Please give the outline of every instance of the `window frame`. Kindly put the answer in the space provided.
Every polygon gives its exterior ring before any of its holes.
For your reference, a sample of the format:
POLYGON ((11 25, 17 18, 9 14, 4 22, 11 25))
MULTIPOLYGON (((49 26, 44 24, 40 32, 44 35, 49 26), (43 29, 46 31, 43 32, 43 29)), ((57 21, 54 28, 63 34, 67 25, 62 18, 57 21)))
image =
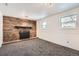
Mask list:
POLYGON ((61 27, 64 28, 72 28, 72 29, 76 28, 77 24, 77 15, 79 14, 71 14, 73 15, 69 15, 61 17, 60 18, 61 27), (72 16, 76 16, 76 20, 74 20, 71 22, 76 21, 74 22, 75 26, 74 28, 73 26, 71 27, 67 26, 69 27, 65 26, 67 27, 62 27, 62 26, 64 22, 62 22, 62 18, 64 18, 68 17, 72 18, 72 16))
POLYGON ((46 21, 43 21, 41 25, 42 30, 43 29, 47 29, 47 23, 46 21), (45 22, 46 24, 44 24, 45 22))

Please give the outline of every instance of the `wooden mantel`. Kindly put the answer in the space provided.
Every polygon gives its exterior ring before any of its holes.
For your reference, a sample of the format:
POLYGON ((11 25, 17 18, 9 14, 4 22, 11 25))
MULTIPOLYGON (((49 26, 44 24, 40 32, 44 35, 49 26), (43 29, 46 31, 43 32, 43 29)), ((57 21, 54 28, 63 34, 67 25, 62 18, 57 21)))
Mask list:
POLYGON ((15 26, 15 28, 20 29, 18 28, 28 29, 32 29, 32 27, 22 26, 15 26))

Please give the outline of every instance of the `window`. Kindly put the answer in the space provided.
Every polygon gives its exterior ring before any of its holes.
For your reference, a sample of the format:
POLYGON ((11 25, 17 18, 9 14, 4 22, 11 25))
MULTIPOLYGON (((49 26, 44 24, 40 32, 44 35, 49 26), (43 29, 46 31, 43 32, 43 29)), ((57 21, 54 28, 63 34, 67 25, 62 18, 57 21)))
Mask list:
POLYGON ((42 29, 46 29, 47 27, 47 22, 43 22, 42 25, 42 29))
POLYGON ((60 21, 61 19, 61 24, 62 28, 75 28, 76 27, 76 23, 77 17, 76 19, 77 15, 69 15, 71 16, 61 17, 60 21))

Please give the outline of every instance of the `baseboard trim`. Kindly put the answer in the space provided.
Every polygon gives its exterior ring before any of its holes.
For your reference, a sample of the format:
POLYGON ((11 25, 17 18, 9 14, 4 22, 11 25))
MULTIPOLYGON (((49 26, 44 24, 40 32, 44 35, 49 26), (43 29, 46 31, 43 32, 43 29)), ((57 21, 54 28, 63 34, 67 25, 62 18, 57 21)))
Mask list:
MULTIPOLYGON (((24 39, 21 40, 19 39, 17 40, 15 40, 7 42, 3 42, 3 45, 13 43, 24 41, 28 41, 24 39)), ((36 39, 38 37, 33 37, 31 38, 26 38, 29 40, 36 39)))
POLYGON ((79 52, 79 50, 69 47, 62 45, 56 43, 48 40, 44 40, 44 39, 37 37, 40 39, 48 42, 53 43, 60 46, 68 48, 79 52))

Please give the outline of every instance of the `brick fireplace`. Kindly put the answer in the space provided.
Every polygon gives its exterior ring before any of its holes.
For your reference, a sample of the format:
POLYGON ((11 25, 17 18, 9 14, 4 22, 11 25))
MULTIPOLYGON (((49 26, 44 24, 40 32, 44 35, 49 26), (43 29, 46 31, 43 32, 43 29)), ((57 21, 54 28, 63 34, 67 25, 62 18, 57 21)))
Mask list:
POLYGON ((15 28, 19 30, 19 39, 23 40, 22 39, 30 38, 31 34, 30 36, 30 30, 33 28, 29 26, 30 27, 24 26, 15 26, 15 28))
POLYGON ((36 37, 36 21, 26 19, 22 19, 8 16, 4 16, 3 19, 3 42, 8 42, 16 40, 24 39, 36 37))

